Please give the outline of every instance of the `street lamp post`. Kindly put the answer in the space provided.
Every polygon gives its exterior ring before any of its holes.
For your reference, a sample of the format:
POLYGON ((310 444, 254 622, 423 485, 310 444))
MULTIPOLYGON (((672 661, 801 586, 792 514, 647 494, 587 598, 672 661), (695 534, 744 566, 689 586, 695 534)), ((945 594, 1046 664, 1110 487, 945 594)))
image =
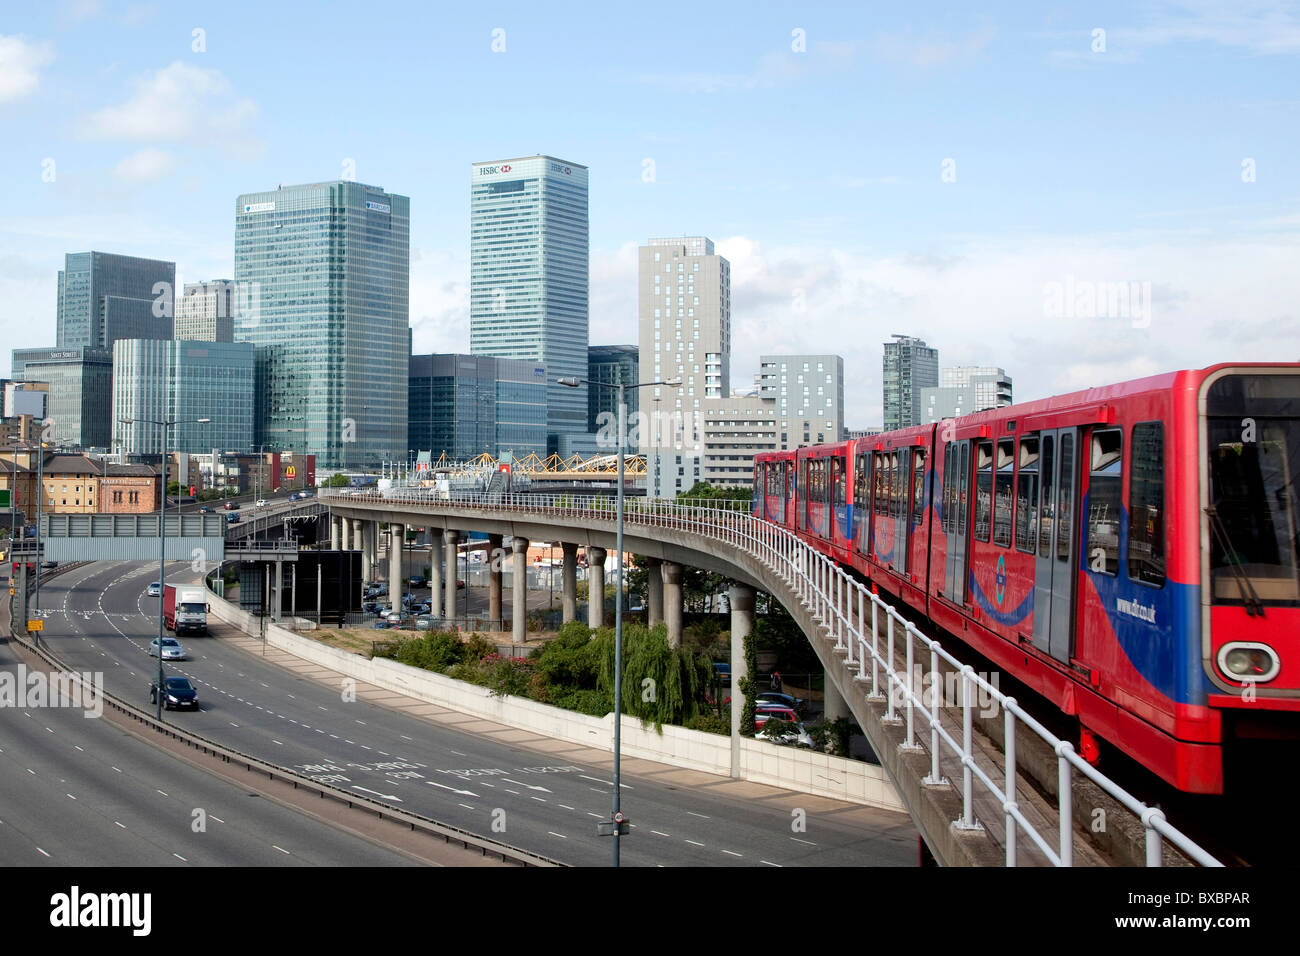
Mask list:
POLYGON ((120 422, 126 424, 153 424, 161 426, 160 483, 161 494, 159 520, 160 560, 158 634, 156 651, 158 660, 158 673, 156 699, 157 704, 156 715, 158 720, 162 720, 164 698, 162 644, 164 631, 165 551, 165 519, 167 484, 166 478, 167 430, 171 426, 190 423, 207 424, 211 421, 208 417, 191 420, 157 420, 122 418, 120 422))
MULTIPOLYGON (((639 383, 627 387, 620 377, 618 384, 585 380, 574 377, 558 378, 559 385, 576 388, 582 385, 618 388, 618 456, 616 502, 616 565, 619 584, 615 613, 615 689, 614 762, 611 831, 613 839, 613 867, 620 866, 620 831, 623 821, 621 810, 621 733, 622 711, 622 585, 624 573, 624 466, 626 431, 626 390, 657 385, 680 387, 681 381, 662 381, 639 383)), ((604 600, 604 595, 592 596, 589 589, 589 600, 604 600)))

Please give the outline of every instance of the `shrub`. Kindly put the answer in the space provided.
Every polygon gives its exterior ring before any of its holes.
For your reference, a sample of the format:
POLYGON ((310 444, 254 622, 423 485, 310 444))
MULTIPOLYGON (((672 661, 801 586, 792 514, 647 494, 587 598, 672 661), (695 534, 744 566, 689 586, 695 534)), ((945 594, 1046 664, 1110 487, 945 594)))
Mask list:
POLYGON ((788 734, 797 733, 797 725, 777 717, 773 717, 768 719, 758 731, 764 734, 766 739, 774 743, 783 744, 787 742, 781 739, 788 734))
POLYGON ((454 633, 435 631, 421 637, 409 639, 401 642, 389 653, 385 654, 402 663, 428 670, 442 672, 464 659, 466 649, 454 633))
POLYGON ((483 658, 480 663, 484 673, 483 684, 491 689, 493 696, 527 696, 527 692, 533 673, 533 663, 530 659, 522 657, 503 657, 495 652, 483 658))
POLYGON ((611 699, 601 691, 594 689, 577 689, 568 691, 562 695, 553 697, 549 702, 553 705, 577 712, 598 717, 602 717, 613 711, 613 704, 611 699))
POLYGON ((731 731, 730 716, 710 713, 701 713, 692 718, 687 722, 686 727, 689 729, 729 736, 731 731))
POLYGON ((832 721, 822 721, 808 728, 808 732, 817 750, 832 755, 845 757, 849 756, 850 748, 850 736, 851 726, 848 719, 842 717, 832 721))

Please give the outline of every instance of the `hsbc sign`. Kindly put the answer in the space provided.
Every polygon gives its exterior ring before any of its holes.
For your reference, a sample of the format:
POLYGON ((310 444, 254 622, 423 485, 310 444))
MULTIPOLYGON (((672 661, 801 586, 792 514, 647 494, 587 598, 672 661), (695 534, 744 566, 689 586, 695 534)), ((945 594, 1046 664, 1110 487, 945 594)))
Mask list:
POLYGON ((488 166, 478 168, 478 175, 482 176, 508 173, 512 171, 512 166, 507 163, 502 165, 488 166))
POLYGON ((557 172, 567 176, 572 174, 572 168, 569 166, 554 162, 549 163, 549 169, 553 172, 557 172))

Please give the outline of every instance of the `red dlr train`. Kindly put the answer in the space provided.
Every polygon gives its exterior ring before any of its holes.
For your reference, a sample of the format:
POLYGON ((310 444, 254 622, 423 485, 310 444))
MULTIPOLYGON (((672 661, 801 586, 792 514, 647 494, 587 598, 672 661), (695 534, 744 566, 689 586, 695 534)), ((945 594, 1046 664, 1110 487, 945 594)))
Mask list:
POLYGON ((1081 753, 1095 760, 1103 739, 1184 792, 1225 793, 1225 755, 1254 741, 1300 740, 1300 364, 1221 364, 1206 369, 1175 372, 854 440, 756 456, 754 512, 789 529, 954 635, 1077 721, 1081 753))

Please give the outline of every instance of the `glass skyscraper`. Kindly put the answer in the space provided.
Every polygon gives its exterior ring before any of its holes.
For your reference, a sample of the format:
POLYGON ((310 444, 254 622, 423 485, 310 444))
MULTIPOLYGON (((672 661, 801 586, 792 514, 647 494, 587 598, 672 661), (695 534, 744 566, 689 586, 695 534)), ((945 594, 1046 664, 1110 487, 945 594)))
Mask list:
POLYGON ((588 399, 586 385, 571 389, 557 384, 558 377, 587 378, 589 249, 588 168, 545 155, 472 164, 470 242, 471 354, 535 361, 547 369, 547 429, 549 450, 563 452, 588 434, 588 399))
POLYGON ((113 450, 127 456, 160 454, 161 429, 156 424, 120 422, 122 418, 178 421, 168 434, 168 451, 202 455, 213 450, 246 453, 253 449, 254 419, 254 348, 251 344, 196 341, 119 340, 113 347, 113 450), (197 424, 197 418, 210 418, 209 424, 197 424))
POLYGON ((356 182, 333 181, 240 195, 236 208, 235 267, 235 339, 257 346, 257 441, 272 450, 316 453, 319 468, 370 468, 381 461, 406 459, 409 334, 409 198, 356 182))
POLYGON ((58 271, 58 284, 56 344, 60 347, 110 349, 118 338, 170 339, 173 331, 172 313, 175 281, 175 264, 171 262, 97 252, 65 255, 65 269, 58 271))
POLYGON ((884 430, 889 431, 924 423, 921 402, 921 389, 938 387, 938 350, 928 347, 922 339, 895 334, 895 341, 884 343, 883 378, 883 404, 884 430))
POLYGON ((49 383, 49 400, 46 432, 57 446, 69 448, 107 448, 111 440, 110 416, 112 401, 112 350, 93 348, 57 348, 53 349, 14 349, 12 355, 13 376, 17 380, 49 383))
POLYGON ((508 454, 520 459, 532 452, 545 458, 547 446, 546 405, 547 376, 545 367, 535 362, 459 354, 427 354, 410 356, 409 401, 409 444, 412 452, 429 451, 434 461, 444 452, 450 459, 465 460, 487 452, 498 459, 508 454))

